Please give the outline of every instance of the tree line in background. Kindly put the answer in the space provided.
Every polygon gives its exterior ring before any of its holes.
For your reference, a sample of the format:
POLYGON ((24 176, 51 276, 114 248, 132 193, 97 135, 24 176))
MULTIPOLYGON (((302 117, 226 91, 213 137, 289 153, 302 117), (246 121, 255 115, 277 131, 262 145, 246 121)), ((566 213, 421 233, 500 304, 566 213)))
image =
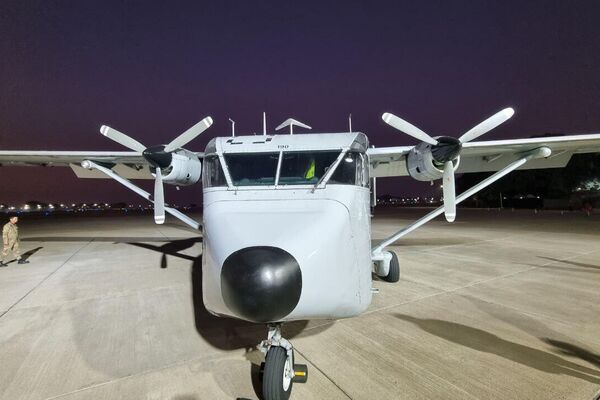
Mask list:
MULTIPOLYGON (((544 199, 571 199, 577 196, 580 203, 597 202, 600 195, 600 154, 575 154, 565 168, 559 168, 515 171, 480 192, 472 199, 465 204, 487 207, 497 207, 500 202, 500 197, 511 199, 515 197, 531 195, 544 199)), ((487 172, 465 174, 457 180, 457 193, 466 190, 492 174, 487 172)))

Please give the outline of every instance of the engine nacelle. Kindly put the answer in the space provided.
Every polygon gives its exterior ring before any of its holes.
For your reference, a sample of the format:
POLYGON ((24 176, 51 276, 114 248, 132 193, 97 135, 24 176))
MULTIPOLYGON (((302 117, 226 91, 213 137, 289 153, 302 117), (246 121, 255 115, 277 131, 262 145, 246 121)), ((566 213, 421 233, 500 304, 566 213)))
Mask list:
POLYGON ((172 158, 171 163, 168 168, 162 170, 163 178, 164 183, 180 186, 192 185, 200 180, 202 169, 202 164, 196 154, 190 151, 184 149, 180 149, 172 153, 172 158))
MULTIPOLYGON (((422 142, 412 148, 407 157, 407 169, 411 177, 420 181, 431 181, 443 178, 443 171, 444 165, 435 160, 432 153, 432 145, 422 142)), ((459 164, 460 157, 457 157, 453 162, 454 170, 456 170, 459 164)))

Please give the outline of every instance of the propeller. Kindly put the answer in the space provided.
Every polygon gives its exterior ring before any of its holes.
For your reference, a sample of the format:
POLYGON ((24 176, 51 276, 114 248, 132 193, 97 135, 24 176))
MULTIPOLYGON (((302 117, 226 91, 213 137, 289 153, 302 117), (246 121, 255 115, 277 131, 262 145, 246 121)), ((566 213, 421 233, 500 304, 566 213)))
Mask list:
POLYGON ((147 147, 136 140, 117 130, 105 125, 101 127, 100 131, 103 135, 124 146, 141 154, 155 170, 155 175, 154 194, 153 198, 154 204, 154 219, 157 224, 163 224, 165 220, 165 213, 164 190, 162 173, 162 169, 168 168, 172 161, 172 153, 181 148, 199 135, 212 125, 213 121, 211 117, 206 117, 196 124, 181 134, 166 145, 147 147))
POLYGON ((390 113, 383 113, 382 118, 387 124, 404 133, 421 141, 431 145, 431 152, 434 160, 441 165, 443 165, 443 194, 444 210, 445 216, 448 222, 453 222, 456 215, 456 200, 454 176, 454 166, 453 161, 457 159, 460 154, 463 144, 473 140, 490 131, 509 119, 515 114, 513 108, 505 108, 486 119, 472 128, 457 139, 452 137, 442 136, 434 138, 410 123, 390 113))
POLYGON ((165 220, 164 190, 162 179, 162 173, 160 168, 156 168, 155 176, 154 195, 154 219, 157 224, 163 224, 165 220))

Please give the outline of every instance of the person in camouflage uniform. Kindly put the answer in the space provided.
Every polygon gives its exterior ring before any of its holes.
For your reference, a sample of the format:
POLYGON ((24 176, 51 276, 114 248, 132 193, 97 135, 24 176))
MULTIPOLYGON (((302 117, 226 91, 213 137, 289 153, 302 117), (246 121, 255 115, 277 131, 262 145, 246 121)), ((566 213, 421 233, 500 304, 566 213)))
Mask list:
POLYGON ((3 267, 7 265, 5 261, 8 255, 8 253, 12 251, 16 258, 18 264, 25 264, 30 262, 22 259, 20 254, 19 245, 19 234, 17 224, 18 220, 18 216, 11 216, 8 223, 5 224, 2 230, 3 246, 2 257, 0 261, 0 267, 3 267))

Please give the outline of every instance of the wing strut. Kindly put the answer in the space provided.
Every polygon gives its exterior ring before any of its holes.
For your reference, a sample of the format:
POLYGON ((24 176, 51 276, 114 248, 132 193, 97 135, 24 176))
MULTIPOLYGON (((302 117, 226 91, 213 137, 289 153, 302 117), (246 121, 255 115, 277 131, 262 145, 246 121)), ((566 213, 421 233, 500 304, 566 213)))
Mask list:
MULTIPOLYGON (((532 159, 547 157, 551 155, 551 150, 547 147, 540 147, 540 148, 524 153, 520 159, 508 165, 508 166, 492 175, 481 182, 456 197, 455 205, 463 201, 521 166, 532 159)), ((436 217, 444 213, 445 206, 443 205, 428 214, 384 240, 372 249, 372 259, 378 259, 384 248, 392 244, 402 237, 413 231, 436 217)))
MULTIPOLYGON (((147 192, 133 184, 128 180, 122 177, 110 169, 97 164, 95 162, 88 160, 84 160, 81 164, 82 167, 88 169, 95 169, 105 174, 152 203, 155 203, 150 193, 147 192)), ((194 229, 199 230, 201 225, 196 221, 177 210, 173 208, 164 206, 164 210, 168 213, 177 218, 194 229)))

